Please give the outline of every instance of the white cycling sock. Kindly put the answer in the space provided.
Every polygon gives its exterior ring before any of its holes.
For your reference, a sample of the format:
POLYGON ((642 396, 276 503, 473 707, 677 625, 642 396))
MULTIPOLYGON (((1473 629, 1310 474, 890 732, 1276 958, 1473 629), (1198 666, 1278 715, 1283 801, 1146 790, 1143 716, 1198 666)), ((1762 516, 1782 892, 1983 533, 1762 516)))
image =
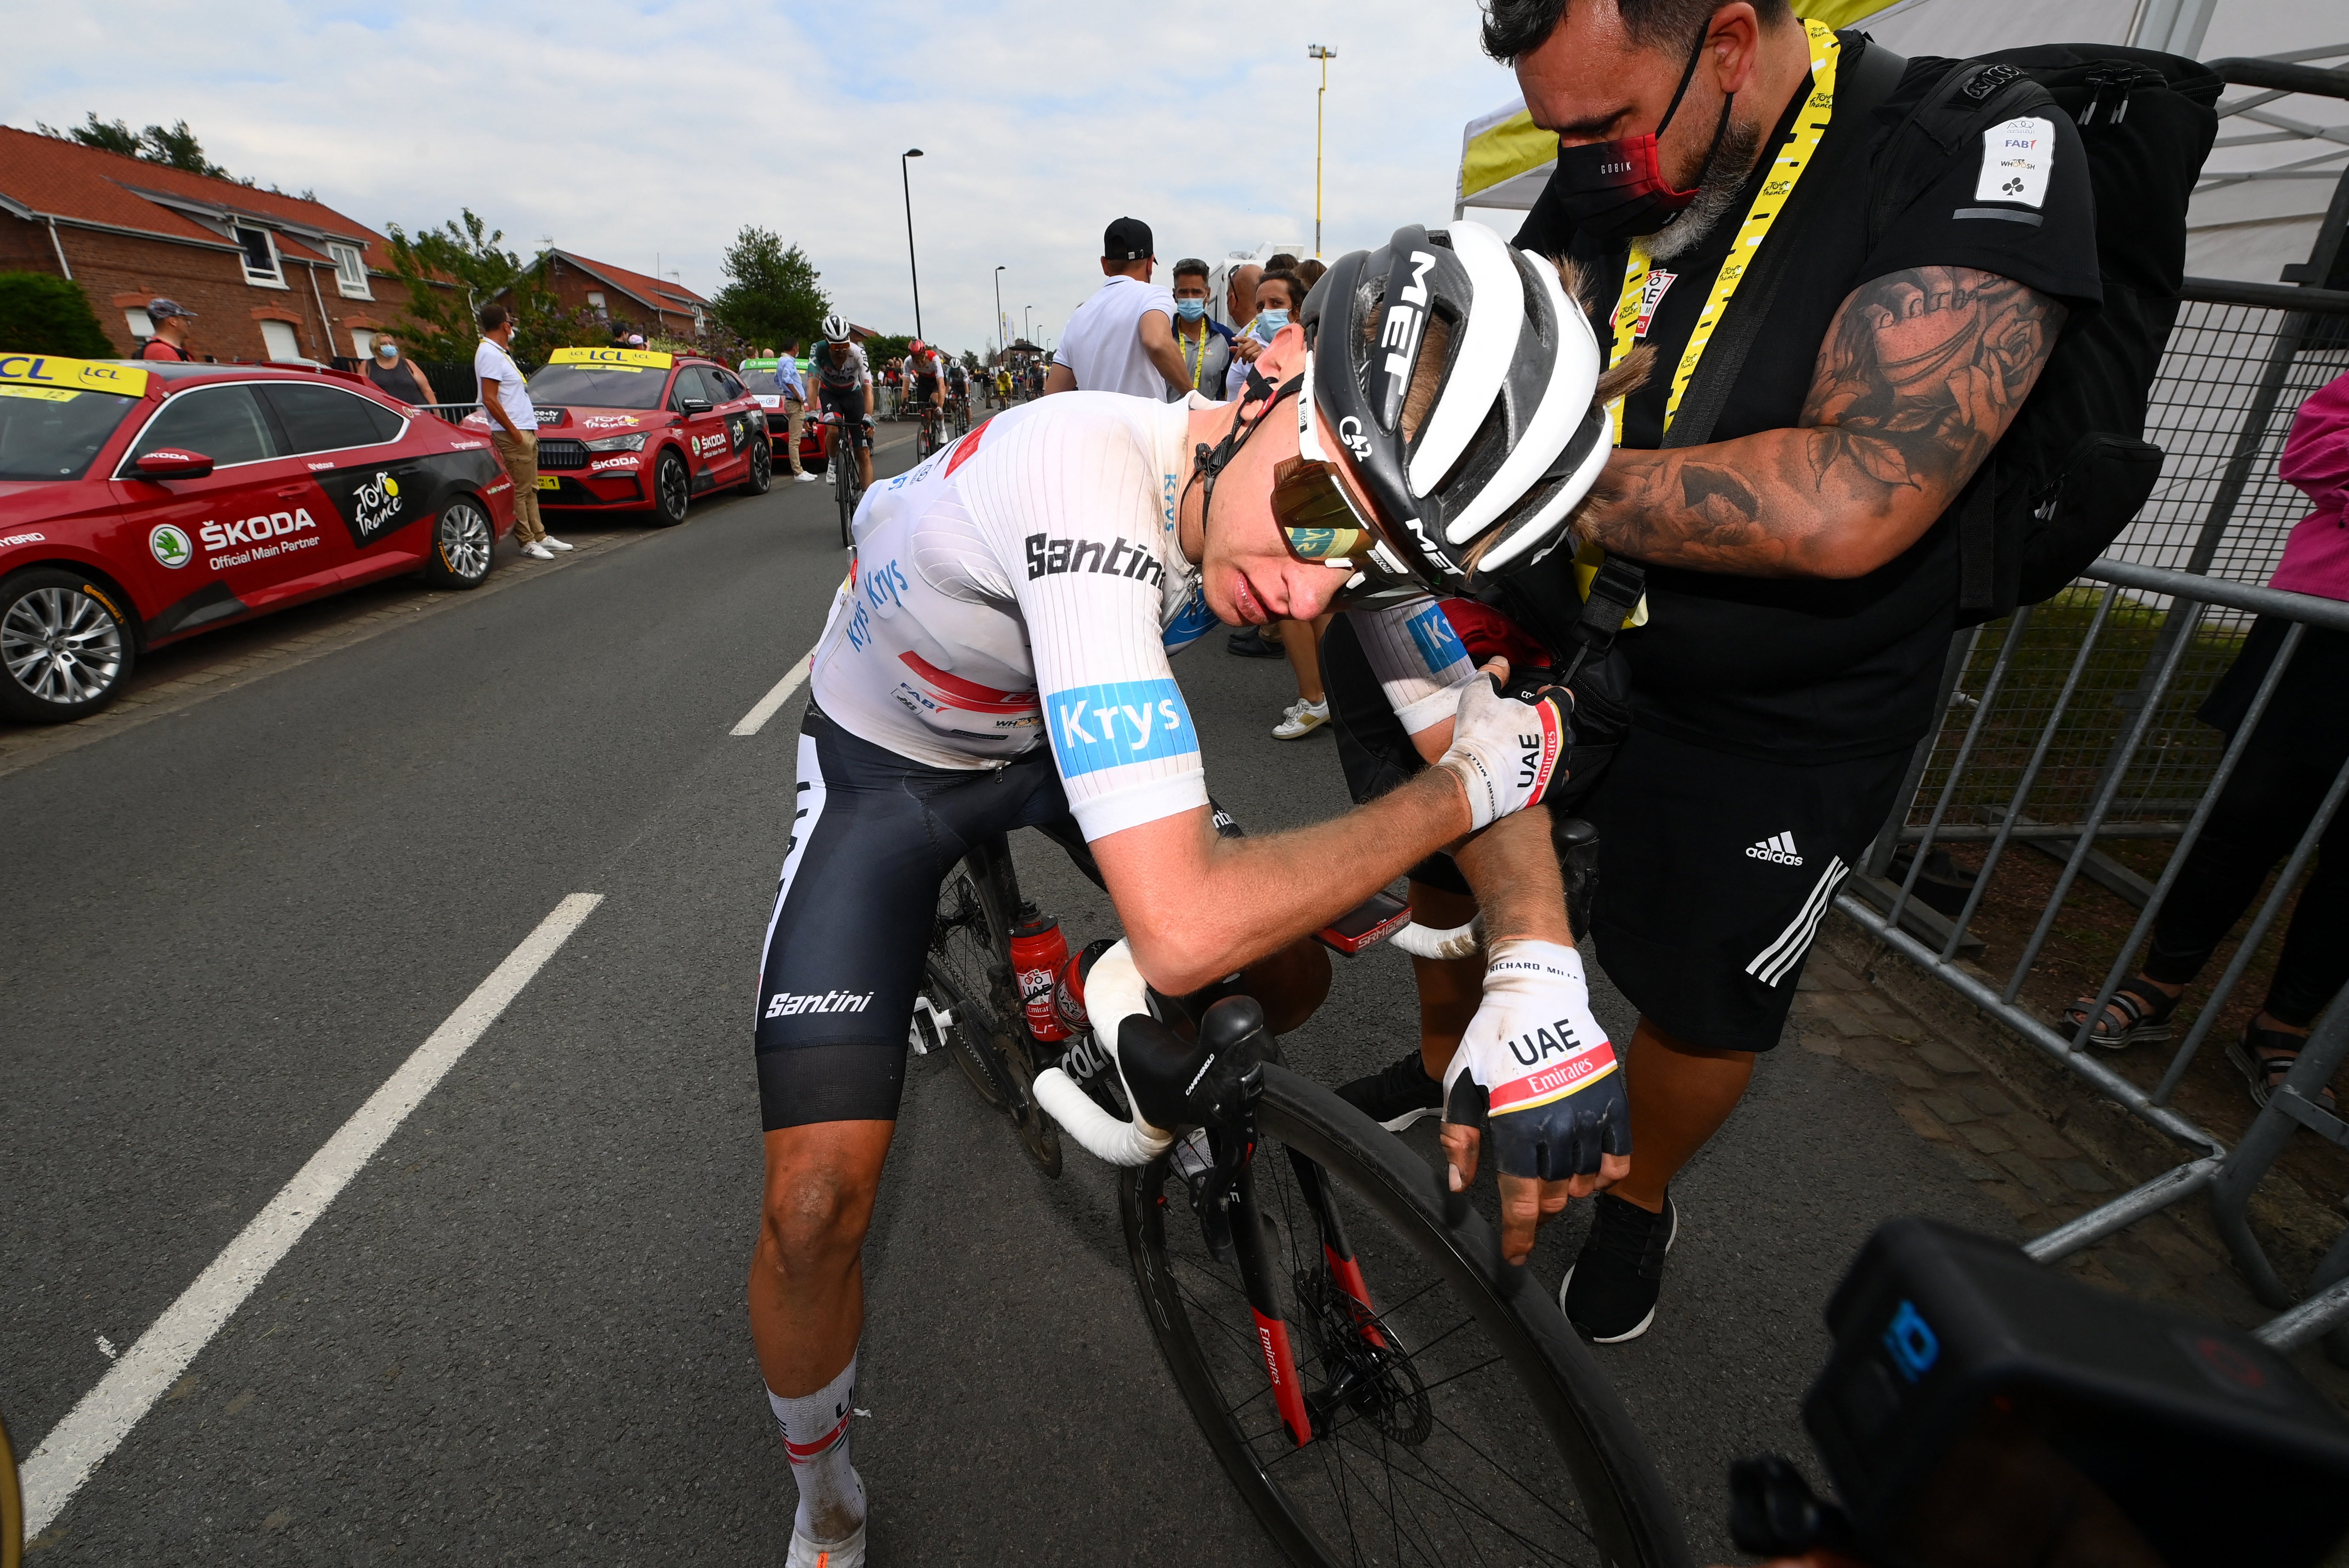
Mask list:
POLYGON ((867 1511, 864 1492, 851 1465, 853 1408, 856 1363, 854 1354, 846 1367, 823 1388, 804 1397, 787 1398, 768 1391, 770 1402, 778 1422, 800 1497, 794 1523, 800 1533, 822 1543, 846 1540, 863 1524, 867 1511))

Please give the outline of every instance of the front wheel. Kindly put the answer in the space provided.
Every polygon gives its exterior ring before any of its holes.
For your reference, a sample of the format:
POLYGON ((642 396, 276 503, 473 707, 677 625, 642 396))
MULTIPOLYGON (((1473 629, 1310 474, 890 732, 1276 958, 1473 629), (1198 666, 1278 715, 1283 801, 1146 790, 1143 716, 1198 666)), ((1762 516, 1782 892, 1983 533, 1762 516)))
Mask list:
POLYGON ((85 576, 53 567, 36 567, 17 574, 0 585, 0 713, 24 722, 67 722, 98 711, 118 698, 136 662, 135 636, 110 597, 85 576))
POLYGON ((767 493, 772 486, 772 452, 769 441, 762 437, 751 442, 748 476, 740 487, 746 494, 756 496, 767 493))
POLYGON ((674 526, 686 520, 690 502, 690 481, 685 462, 674 448, 662 452, 657 462, 655 472, 653 520, 657 526, 674 526))
POLYGON ((490 572, 493 555, 494 529, 491 518, 475 500, 461 496, 446 506, 434 524, 433 547, 425 565, 426 578, 436 587, 468 590, 480 585, 490 572))
POLYGON ((1325 1089, 1268 1064, 1252 1166, 1255 1207, 1310 1423, 1311 1441, 1296 1444, 1269 1389, 1264 1353, 1274 1325, 1255 1314, 1232 1255, 1240 1209, 1224 1210, 1213 1242, 1169 1157, 1123 1176, 1120 1206, 1147 1318, 1176 1383, 1230 1479, 1292 1563, 1313 1565, 1464 1563, 1686 1565, 1675 1506, 1636 1428, 1543 1283, 1501 1259, 1496 1231, 1465 1199, 1449 1194, 1429 1161, 1325 1089))

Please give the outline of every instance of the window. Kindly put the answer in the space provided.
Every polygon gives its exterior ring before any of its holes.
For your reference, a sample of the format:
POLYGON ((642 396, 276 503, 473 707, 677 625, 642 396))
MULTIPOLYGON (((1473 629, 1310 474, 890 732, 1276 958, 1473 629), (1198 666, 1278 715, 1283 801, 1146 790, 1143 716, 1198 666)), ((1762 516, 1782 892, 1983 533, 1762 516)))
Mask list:
POLYGON ((608 312, 605 296, 601 291, 589 291, 585 296, 586 302, 600 319, 608 319, 608 312))
POLYGON ((353 328, 351 334, 355 355, 363 359, 371 357, 376 330, 367 328, 353 328))
POLYGON ((671 395, 671 407, 682 412, 687 402, 693 400, 710 402, 717 400, 704 382, 702 370, 698 367, 688 366, 678 369, 671 395))
POLYGON ((370 281, 358 246, 331 242, 326 248, 336 264, 336 282, 340 294, 347 298, 372 299, 370 281))
POLYGON ((384 443, 397 439, 405 421, 391 410, 369 400, 331 387, 294 382, 267 384, 259 390, 276 415, 286 438, 288 454, 330 452, 384 443))
POLYGON ((704 368, 703 372, 706 379, 715 384, 714 398, 719 401, 736 400, 747 395, 744 386, 731 374, 724 370, 704 368))
POLYGON ((0 481, 42 481, 79 478, 138 400, 128 397, 89 390, 59 391, 14 385, 0 388, 0 481))
POLYGON ((133 442, 126 466, 149 452, 167 447, 209 456, 219 468, 281 456, 274 434, 250 385, 195 389, 168 400, 133 442))
POLYGON ((264 319, 259 323, 267 358, 272 360, 286 361, 303 358, 295 328, 292 323, 272 319, 264 319))
POLYGON ((285 286, 274 237, 267 229, 239 224, 233 227, 232 236, 243 248, 244 254, 244 269, 248 282, 285 286))
POLYGON ((156 327, 144 307, 127 307, 124 311, 125 321, 133 340, 144 341, 156 336, 156 327))

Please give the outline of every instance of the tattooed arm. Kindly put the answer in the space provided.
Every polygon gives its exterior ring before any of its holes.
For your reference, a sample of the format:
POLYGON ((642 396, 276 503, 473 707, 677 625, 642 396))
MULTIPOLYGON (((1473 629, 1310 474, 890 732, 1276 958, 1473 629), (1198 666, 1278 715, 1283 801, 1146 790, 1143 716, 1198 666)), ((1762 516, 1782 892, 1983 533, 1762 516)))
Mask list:
POLYGON ((1690 448, 1616 452, 1577 527, 1607 548, 1642 561, 1738 576, 1851 577, 1878 569, 1912 545, 1953 501, 2002 434, 2043 369, 2066 312, 2056 301, 1995 274, 1959 267, 1920 267, 1881 276, 1855 290, 1839 307, 1822 348, 1798 426, 1690 448))

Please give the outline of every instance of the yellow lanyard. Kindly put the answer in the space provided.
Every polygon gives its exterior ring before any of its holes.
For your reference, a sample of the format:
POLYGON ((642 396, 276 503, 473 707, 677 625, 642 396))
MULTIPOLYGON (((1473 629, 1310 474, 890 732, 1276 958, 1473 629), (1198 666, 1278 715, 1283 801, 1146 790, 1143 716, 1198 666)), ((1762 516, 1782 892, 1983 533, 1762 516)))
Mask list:
MULTIPOLYGON (((1675 369, 1664 415, 1664 430, 1668 431, 1705 350, 1752 260, 1791 196, 1827 130, 1833 109, 1840 43, 1834 31, 1816 20, 1806 19, 1805 27, 1816 54, 1812 62, 1813 90, 1799 112, 1793 135, 1738 232, 1675 369)), ((1645 304, 1651 265, 1645 248, 1635 241, 1630 249, 1615 317, 1610 368, 1630 352, 1645 304)), ((1619 399, 1611 410, 1616 444, 1622 441, 1624 408, 1619 399)))
MULTIPOLYGON (((1196 358, 1190 359, 1191 370, 1191 390, 1198 390, 1203 371, 1205 353, 1210 335, 1210 330, 1203 320, 1196 358)), ((1178 325, 1175 334, 1178 338, 1183 335, 1178 325)))
MULTIPOLYGON (((1833 30, 1817 21, 1806 18, 1806 35, 1816 52, 1812 62, 1813 90, 1799 113, 1795 132, 1738 232, 1675 369, 1664 415, 1664 429, 1668 431, 1712 337, 1756 252, 1786 203, 1823 138, 1832 114, 1840 43, 1833 30)), ((1636 345, 1640 318, 1645 312, 1652 260, 1636 241, 1630 247, 1613 327, 1609 368, 1620 362, 1636 345)), ((1594 542, 1583 543, 1573 565, 1580 594, 1587 599, 1607 553, 1594 542)), ((1619 398, 1610 409, 1615 444, 1623 440, 1624 400, 1619 398)), ((1644 625, 1649 616, 1644 594, 1624 623, 1625 628, 1644 625)))

